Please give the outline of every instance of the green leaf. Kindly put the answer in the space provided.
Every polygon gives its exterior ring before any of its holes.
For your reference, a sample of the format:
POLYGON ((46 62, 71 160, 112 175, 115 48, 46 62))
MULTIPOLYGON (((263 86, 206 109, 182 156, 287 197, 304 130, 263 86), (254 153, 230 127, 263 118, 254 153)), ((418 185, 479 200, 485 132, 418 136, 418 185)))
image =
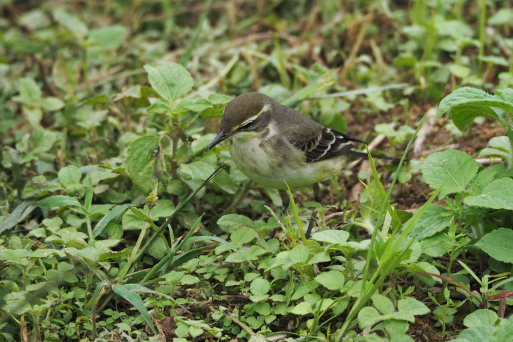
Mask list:
POLYGON ((203 161, 197 161, 187 164, 182 164, 178 170, 180 174, 183 179, 188 180, 199 180, 203 181, 209 177, 215 170, 215 166, 212 165, 203 161))
POLYGON ((151 219, 156 220, 162 217, 167 217, 171 216, 174 212, 176 208, 171 200, 163 199, 159 199, 156 205, 151 212, 151 219))
POLYGON ((250 296, 250 298, 253 302, 257 302, 265 300, 268 298, 268 293, 270 289, 270 283, 265 279, 261 278, 257 278, 251 282, 250 289, 251 294, 252 292, 252 296, 250 296))
POLYGON ((424 178, 430 187, 434 189, 440 189, 440 197, 442 198, 451 193, 462 192, 475 175, 480 165, 464 152, 453 150, 446 150, 448 151, 439 152, 429 155, 424 162, 422 166, 422 171, 424 178))
POLYGON ((77 167, 73 165, 69 165, 59 170, 58 175, 59 181, 64 188, 67 194, 73 194, 83 189, 83 185, 80 182, 82 175, 80 171, 77 167))
POLYGON ((200 281, 198 277, 189 274, 185 274, 180 280, 180 284, 181 283, 185 285, 192 285, 198 283, 200 281))
POLYGON ((19 96, 13 97, 14 100, 23 104, 30 107, 36 106, 40 104, 42 97, 42 91, 34 80, 30 78, 21 78, 19 81, 19 96))
POLYGON ((513 210, 513 179, 506 177, 504 178, 497 179, 486 185, 480 194, 472 196, 468 196, 464 198, 464 203, 469 206, 484 207, 484 208, 513 210))
POLYGON ((399 300, 397 305, 398 307, 398 311, 402 311, 415 315, 422 315, 426 314, 430 312, 430 310, 425 304, 414 298, 404 298, 399 300))
POLYGON ((505 228, 499 228, 487 234, 478 241, 475 246, 480 248, 486 253, 490 256, 497 260, 508 263, 513 263, 513 230, 505 228))
POLYGON ((148 74, 149 81, 155 91, 164 99, 168 101, 172 101, 177 99, 188 93, 192 88, 194 83, 192 78, 188 71, 182 66, 176 63, 164 63, 156 66, 146 65, 144 67, 148 74))
POLYGON ((313 312, 311 303, 307 302, 301 302, 289 310, 290 313, 297 315, 305 315, 309 314, 313 312))
POLYGON ((94 96, 85 100, 78 105, 80 106, 105 106, 111 103, 111 102, 108 96, 102 94, 98 94, 94 96))
POLYGON ((453 63, 453 64, 450 65, 449 68, 450 73, 457 77, 461 78, 465 78, 470 75, 471 71, 469 67, 462 65, 453 63))
POLYGON ((239 248, 243 245, 252 241, 256 238, 256 235, 255 230, 248 227, 240 227, 232 233, 231 232, 230 238, 232 242, 235 247, 239 248))
POLYGON ((57 22, 58 22, 67 29, 80 40, 83 40, 86 36, 88 32, 87 26, 76 16, 68 13, 64 8, 60 7, 54 10, 53 15, 57 22))
POLYGON ((367 307, 362 308, 358 314, 357 320, 358 320, 359 327, 362 329, 373 326, 374 325, 379 322, 383 319, 383 317, 375 308, 367 306, 367 307))
POLYGON ((161 99, 158 99, 158 100, 151 104, 151 106, 147 108, 147 112, 154 114, 163 114, 170 113, 174 110, 173 109, 169 104, 161 99))
POLYGON ((96 237, 95 238, 100 235, 103 230, 107 225, 109 223, 115 218, 124 212, 129 206, 128 204, 123 204, 123 205, 115 207, 111 210, 100 220, 96 226, 93 231, 93 237, 96 237))
POLYGON ((114 25, 105 27, 91 30, 89 36, 92 40, 98 44, 102 49, 107 50, 115 50, 119 48, 126 33, 126 28, 121 25, 114 25))
POLYGON ((456 126, 461 130, 474 121, 475 117, 482 116, 498 120, 502 122, 505 111, 509 116, 513 115, 513 103, 502 99, 499 97, 471 87, 464 87, 454 91, 443 99, 440 103, 438 109, 438 117, 440 118, 444 113, 448 113, 456 126))
POLYGON ((312 235, 312 239, 316 241, 329 243, 330 244, 340 244, 338 245, 344 246, 346 243, 349 237, 349 233, 347 231, 337 230, 322 230, 324 231, 317 232, 312 235))
POLYGON ((80 203, 76 198, 67 196, 53 196, 51 197, 45 198, 34 203, 35 206, 38 206, 46 208, 59 207, 64 206, 68 206, 83 207, 80 203))
POLYGON ((56 111, 62 109, 64 106, 64 102, 58 98, 56 97, 46 97, 41 100, 41 105, 45 111, 56 111))
POLYGON ((33 211, 37 207, 33 205, 34 200, 32 199, 24 201, 15 208, 0 224, 0 234, 2 234, 5 230, 13 228, 17 224, 33 211))
POLYGON ((255 228, 254 222, 250 219, 248 217, 236 214, 228 214, 221 217, 217 222, 217 223, 223 231, 230 233, 241 227, 246 227, 255 228))
POLYGON ((127 157, 126 164, 128 174, 133 183, 144 192, 149 192, 153 187, 154 183, 153 176, 153 172, 155 161, 155 157, 154 153, 158 146, 160 138, 161 137, 153 135, 139 138, 130 144, 127 157))
POLYGON ((382 314, 390 314, 394 312, 395 308, 393 302, 387 297, 383 295, 376 293, 371 297, 374 307, 382 314))
POLYGON ((509 167, 511 167, 513 159, 513 150, 510 139, 506 136, 502 136, 498 137, 495 137, 489 140, 488 147, 480 151, 479 157, 485 157, 487 156, 492 157, 496 157, 500 158, 506 162, 509 167))
POLYGON ((31 256, 32 255, 32 251, 25 249, 6 249, 2 248, 0 251, 0 260, 11 262, 16 262, 31 256))
POLYGON ((157 335, 156 330, 152 322, 149 314, 143 302, 138 294, 134 292, 128 287, 128 288, 124 285, 115 285, 111 287, 113 291, 124 299, 131 303, 141 314, 141 315, 149 326, 154 334, 157 335))
POLYGON ((316 282, 330 290, 339 290, 343 288, 345 280, 344 275, 342 272, 338 271, 327 271, 329 272, 324 272, 316 276, 315 279, 316 282))
POLYGON ((293 249, 289 251, 288 256, 289 260, 291 261, 292 265, 300 264, 304 264, 308 261, 309 253, 309 248, 301 244, 296 245, 293 249))
POLYGON ((445 208, 438 205, 430 204, 422 214, 410 232, 411 237, 418 240, 421 240, 434 235, 448 227, 451 222, 453 218, 453 214, 445 208))
POLYGON ((260 302, 255 305, 255 311, 261 315, 262 315, 266 316, 271 314, 271 307, 269 303, 265 302, 260 302))
POLYGON ((510 25, 511 22, 513 22, 513 11, 511 8, 505 7, 503 8, 499 8, 498 11, 488 18, 488 24, 491 25, 498 25, 496 26, 505 25, 510 25))
POLYGON ((498 317, 496 313, 490 310, 486 309, 480 309, 466 316, 463 322, 464 325, 469 328, 472 327, 478 327, 495 326, 498 319, 498 317))

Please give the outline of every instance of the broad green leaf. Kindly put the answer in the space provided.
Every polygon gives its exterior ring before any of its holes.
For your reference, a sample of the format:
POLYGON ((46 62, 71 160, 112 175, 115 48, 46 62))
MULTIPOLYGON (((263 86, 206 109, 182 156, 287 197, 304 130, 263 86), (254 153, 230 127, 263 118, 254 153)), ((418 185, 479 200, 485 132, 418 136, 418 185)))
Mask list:
POLYGON ((146 65, 144 67, 148 74, 149 81, 155 91, 164 99, 168 101, 172 101, 177 99, 188 93, 192 88, 194 83, 192 78, 188 71, 182 66, 176 63, 164 63, 156 66, 146 65))
POLYGON ((457 77, 461 78, 465 78, 470 75, 471 71, 469 67, 462 65, 453 63, 449 66, 449 70, 451 74, 457 77))
POLYGON ((173 111, 173 108, 166 102, 161 99, 158 99, 158 100, 151 104, 151 106, 147 108, 147 111, 152 114, 162 114, 169 113, 173 111))
POLYGON ((391 124, 383 123, 375 126, 375 131, 378 133, 383 134, 387 137, 389 138, 393 138, 396 134, 396 132, 392 126, 391 124))
POLYGON ((75 165, 70 165, 60 169, 58 173, 58 177, 59 181, 64 188, 68 194, 73 194, 83 189, 83 185, 80 183, 82 176, 81 172, 75 165))
POLYGON ((502 7, 504 8, 499 8, 495 13, 488 18, 488 24, 491 25, 496 25, 498 26, 503 25, 507 25, 511 24, 512 21, 513 23, 513 9, 508 7, 502 7))
POLYGON ((293 265, 300 264, 304 264, 308 261, 309 253, 309 248, 301 244, 296 245, 293 249, 289 251, 288 256, 292 264, 293 265))
POLYGON ((410 232, 411 237, 418 240, 421 240, 434 235, 448 227, 451 222, 453 218, 453 214, 445 208, 434 204, 430 204, 422 214, 410 232))
POLYGON ((255 305, 255 311, 261 315, 262 315, 266 316, 271 314, 271 307, 269 303, 265 302, 260 302, 255 305))
POLYGON ((488 144, 488 147, 480 151, 479 157, 486 157, 488 156, 493 157, 497 157, 502 159, 506 162, 509 167, 511 167, 513 159, 513 150, 510 139, 506 136, 501 136, 499 137, 495 137, 491 139, 488 144))
POLYGON ((56 111, 62 109, 64 106, 64 102, 60 99, 56 97, 46 97, 41 100, 41 104, 42 108, 46 111, 56 111))
POLYGON ((35 206, 38 206, 46 208, 59 207, 64 206, 68 206, 83 207, 80 203, 76 198, 67 196, 63 196, 57 195, 59 196, 54 196, 45 198, 34 203, 35 206))
POLYGON ((490 310, 486 309, 480 309, 466 316, 463 322, 464 325, 469 328, 472 327, 478 327, 495 326, 498 319, 498 317, 496 313, 490 310))
POLYGON ((329 243, 330 244, 338 244, 344 246, 346 243, 349 236, 349 234, 347 231, 337 230, 322 230, 324 231, 317 232, 312 235, 312 239, 316 241, 329 243))
POLYGON ((231 241, 235 247, 239 248, 243 245, 252 241, 256 238, 256 234, 254 229, 247 227, 240 227, 232 233, 231 233, 230 237, 231 241))
POLYGON ((404 298, 399 300, 397 305, 398 307, 398 311, 404 311, 414 315, 422 315, 426 314, 430 312, 430 310, 425 304, 414 298, 404 298))
POLYGON ((394 312, 395 308, 393 302, 387 297, 383 295, 377 293, 372 296, 372 302, 374 307, 382 314, 390 314, 394 312))
POLYGON ((89 36, 92 40, 96 42, 102 49, 107 50, 115 50, 119 48, 126 33, 126 28, 121 25, 113 25, 91 30, 89 36))
POLYGON ((468 184, 473 179, 480 165, 464 152, 453 150, 446 150, 448 151, 439 152, 429 155, 424 162, 422 166, 422 171, 424 178, 430 187, 437 190, 440 189, 440 197, 442 198, 449 194, 463 191, 468 184))
POLYGON ((180 280, 180 284, 181 283, 185 285, 192 285, 198 283, 200 281, 198 277, 189 274, 185 274, 180 280))
POLYGON ((440 103, 438 109, 438 117, 440 118, 444 113, 448 113, 456 126, 461 130, 472 123, 476 116, 481 116, 494 119, 503 122, 504 115, 513 115, 513 103, 475 88, 467 87, 463 87, 454 91, 443 99, 440 103))
POLYGON ((168 217, 172 215, 175 211, 175 207, 172 201, 167 199, 158 199, 157 202, 156 206, 152 209, 151 214, 151 219, 156 220, 162 217, 168 217))
POLYGON ((492 326, 482 326, 480 327, 474 327, 468 328, 462 331, 455 339, 451 340, 451 342, 484 342, 482 341, 491 342, 502 342, 508 340, 498 340, 493 338, 493 334, 496 328, 492 326))
POLYGON ((217 222, 217 223, 222 230, 226 232, 231 233, 240 227, 248 227, 255 228, 254 222, 250 219, 248 217, 236 214, 228 214, 221 217, 217 222))
POLYGON ((40 104, 42 97, 42 92, 40 88, 34 80, 30 78, 21 78, 19 81, 19 95, 12 99, 23 104, 30 107, 36 106, 40 104))
POLYGON ((313 312, 311 303, 307 302, 302 302, 298 304, 290 309, 289 312, 296 315, 305 315, 309 314, 313 312))
POLYGON ((154 334, 157 335, 157 333, 149 314, 144 304, 139 295, 129 288, 125 287, 125 285, 115 285, 111 287, 113 291, 124 299, 131 303, 141 314, 141 315, 149 326, 154 334))
POLYGON ((497 260, 508 263, 513 263, 513 230, 504 228, 499 228, 487 234, 478 241, 475 246, 480 248, 486 253, 490 256, 497 260))
POLYGON ((145 193, 149 192, 153 187, 154 183, 153 176, 153 172, 155 161, 155 157, 154 153, 158 146, 160 138, 157 136, 152 135, 139 138, 130 144, 127 157, 126 164, 128 174, 133 183, 145 193))
POLYGON ((23 249, 7 249, 4 248, 0 249, 0 260, 11 262, 15 262, 28 257, 31 257, 32 253, 32 251, 31 250, 23 249))
POLYGON ((343 273, 339 271, 327 271, 329 272, 324 272, 316 276, 315 279, 316 282, 330 290, 339 290, 343 288, 344 286, 345 278, 343 273))
POLYGON ((45 129, 41 127, 34 128, 34 147, 32 151, 33 154, 37 155, 41 153, 49 151, 53 146, 57 140, 60 136, 60 134, 56 132, 45 129))
POLYGON ((367 307, 362 308, 358 314, 357 320, 358 320, 359 327, 362 329, 373 326, 375 324, 379 322, 383 319, 383 317, 375 308, 367 306, 367 307))
POLYGON ((499 172, 496 167, 490 167, 479 171, 479 172, 470 185, 468 191, 468 196, 473 195, 479 195, 484 189, 487 186, 495 179, 496 179, 499 172))
POLYGON ((509 64, 508 60, 502 57, 496 56, 481 56, 483 57, 478 57, 478 60, 480 60, 486 63, 493 65, 499 65, 507 67, 509 64))
POLYGON ((124 212, 129 206, 128 204, 123 204, 123 205, 115 207, 111 210, 100 220, 96 226, 93 231, 93 237, 96 237, 95 238, 100 235, 103 230, 107 225, 109 223, 115 218, 124 212))
POLYGON ((53 15, 57 22, 58 22, 67 29, 71 32, 80 40, 84 39, 88 33, 87 26, 76 16, 69 13, 63 8, 59 7, 53 11, 53 15))
POLYGON ((18 21, 19 24, 27 28, 31 31, 33 31, 50 25, 50 20, 42 9, 35 9, 20 15, 18 21))
POLYGON ((257 302, 265 300, 268 298, 268 293, 270 290, 270 283, 265 279, 261 278, 257 278, 251 282, 250 289, 251 294, 252 292, 252 296, 250 296, 250 298, 253 302, 257 302))
POLYGON ((216 169, 214 165, 207 163, 203 161, 198 161, 187 164, 182 164, 178 170, 182 178, 188 180, 190 179, 195 180, 199 180, 203 181, 209 177, 216 169))
POLYGON ((504 178, 496 179, 486 186, 484 188, 480 194, 472 196, 468 196, 464 198, 464 203, 469 206, 484 207, 494 209, 502 209, 513 210, 513 179, 506 177, 504 178))

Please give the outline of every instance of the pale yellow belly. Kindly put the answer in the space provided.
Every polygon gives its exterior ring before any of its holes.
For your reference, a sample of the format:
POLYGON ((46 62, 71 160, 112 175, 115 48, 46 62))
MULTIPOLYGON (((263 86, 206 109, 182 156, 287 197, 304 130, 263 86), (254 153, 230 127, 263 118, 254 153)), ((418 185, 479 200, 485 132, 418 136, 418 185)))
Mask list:
POLYGON ((292 189, 308 186, 339 172, 345 163, 345 158, 341 157, 312 163, 306 163, 302 157, 301 153, 289 144, 282 143, 271 149, 269 144, 263 142, 263 140, 249 134, 238 134, 230 139, 228 147, 233 160, 237 166, 247 177, 265 187, 281 189, 287 189, 287 185, 292 189))

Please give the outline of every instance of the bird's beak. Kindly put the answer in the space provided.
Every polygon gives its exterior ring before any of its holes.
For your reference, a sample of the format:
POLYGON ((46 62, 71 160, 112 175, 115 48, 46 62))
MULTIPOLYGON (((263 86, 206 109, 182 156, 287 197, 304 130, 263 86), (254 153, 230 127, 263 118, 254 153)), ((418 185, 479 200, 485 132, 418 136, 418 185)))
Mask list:
POLYGON ((219 131, 218 135, 217 135, 207 148, 206 151, 208 151, 209 150, 223 141, 229 136, 222 131, 219 131))

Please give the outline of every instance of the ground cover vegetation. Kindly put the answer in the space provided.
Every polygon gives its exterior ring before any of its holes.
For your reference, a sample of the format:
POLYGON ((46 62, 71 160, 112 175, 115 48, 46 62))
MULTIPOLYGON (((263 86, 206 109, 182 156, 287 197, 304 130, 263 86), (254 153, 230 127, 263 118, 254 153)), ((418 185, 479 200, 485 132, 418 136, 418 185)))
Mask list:
POLYGON ((512 4, 510 0, 318 1, 210 1, 24 1, 4 0, 0 6, 0 341, 293 341, 508 341, 513 331, 512 301, 513 287, 513 153, 511 128, 513 123, 512 4), (351 163, 341 174, 322 183, 323 203, 315 203, 309 190, 291 192, 291 207, 285 215, 279 215, 282 200, 277 191, 256 187, 235 167, 224 145, 204 151, 216 134, 223 108, 234 96, 249 91, 260 91, 330 127, 367 142, 374 153, 403 158, 402 166, 374 160, 351 163), (310 239, 303 238, 312 211, 316 211, 314 232, 310 239))

